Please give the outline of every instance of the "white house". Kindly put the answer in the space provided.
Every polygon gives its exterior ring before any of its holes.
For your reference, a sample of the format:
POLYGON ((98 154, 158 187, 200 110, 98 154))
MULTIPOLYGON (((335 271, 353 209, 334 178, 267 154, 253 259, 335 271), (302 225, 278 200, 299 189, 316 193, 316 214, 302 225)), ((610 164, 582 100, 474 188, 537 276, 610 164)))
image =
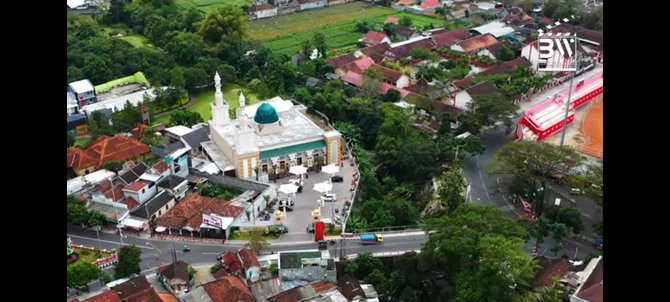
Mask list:
MULTIPOLYGON (((104 94, 98 96, 98 102, 86 105, 83 106, 81 110, 89 116, 92 113, 96 111, 108 108, 115 112, 122 110, 127 101, 136 106, 146 99, 152 102, 156 97, 155 88, 150 88, 123 95, 118 95, 112 92, 104 94)), ((160 89, 166 88, 164 87, 160 89)))
POLYGON ((481 95, 494 94, 498 92, 497 88, 490 82, 486 81, 459 92, 455 96, 452 102, 452 105, 462 110, 468 111, 469 109, 468 104, 472 101, 475 96, 481 95))
POLYGON ((132 182, 122 189, 126 198, 131 197, 137 201, 141 204, 147 201, 153 197, 157 192, 157 187, 154 182, 149 182, 145 180, 140 180, 132 182))
POLYGON ((278 11, 277 7, 271 4, 267 3, 263 4, 258 4, 251 7, 248 11, 251 20, 265 18, 276 16, 277 16, 278 12, 278 11))
POLYGON ((328 1, 324 0, 299 0, 300 7, 300 11, 325 7, 328 1))

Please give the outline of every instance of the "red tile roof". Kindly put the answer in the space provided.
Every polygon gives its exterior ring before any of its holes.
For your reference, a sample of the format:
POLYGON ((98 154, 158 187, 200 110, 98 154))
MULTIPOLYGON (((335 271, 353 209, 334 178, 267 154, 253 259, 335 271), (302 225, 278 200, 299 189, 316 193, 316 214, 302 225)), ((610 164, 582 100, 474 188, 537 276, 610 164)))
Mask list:
POLYGON ((394 89, 399 91, 401 96, 401 98, 404 98, 405 97, 411 93, 412 92, 405 89, 401 88, 385 82, 383 82, 380 88, 381 94, 387 94, 390 89, 394 89))
POLYGON ((309 285, 314 289, 315 293, 319 294, 320 293, 326 292, 337 287, 337 285, 333 283, 325 281, 318 281, 309 285))
POLYGON ((452 86, 453 84, 457 89, 462 90, 470 85, 468 84, 475 78, 469 77, 468 77, 455 81, 452 82, 452 86))
POLYGON ((138 138, 139 138, 145 135, 149 127, 147 125, 143 124, 138 124, 132 131, 133 137, 138 138))
POLYGON ((384 22, 384 24, 392 23, 393 24, 398 24, 399 22, 399 18, 395 16, 389 16, 384 22))
POLYGON ((165 293, 158 293, 158 296, 161 298, 162 302, 179 302, 179 301, 176 297, 171 294, 165 293))
POLYGON ((225 217, 238 217, 244 210, 242 207, 234 206, 231 202, 216 198, 204 197, 199 194, 192 194, 187 196, 168 212, 156 220, 157 225, 176 228, 182 228, 188 226, 195 230, 199 230, 202 223, 202 214, 214 214, 225 217))
POLYGON ((363 83, 363 79, 361 74, 349 71, 343 76, 342 76, 341 80, 357 87, 361 87, 363 83))
POLYGON ((85 153, 82 149, 76 147, 72 147, 67 149, 67 167, 76 169, 74 170, 79 170, 87 168, 94 166, 98 163, 98 159, 85 153))
POLYGON ((442 4, 440 1, 436 0, 429 0, 422 2, 420 6, 423 9, 433 8, 434 7, 441 6, 442 4))
POLYGON ((364 69, 365 70, 376 63, 370 58, 366 56, 362 57, 362 58, 355 61, 349 63, 343 67, 344 70, 359 73, 363 73, 364 69))
POLYGON ((292 302, 299 301, 303 298, 302 295, 301 290, 303 286, 298 286, 287 290, 275 295, 268 298, 266 299, 270 302, 292 302))
POLYGON ((363 43, 370 45, 376 45, 382 43, 383 39, 388 39, 387 35, 384 33, 373 31, 369 31, 363 39, 363 43))
POLYGON ((473 52, 486 47, 494 44, 498 42, 495 37, 491 34, 487 34, 476 36, 466 40, 456 43, 463 48, 464 52, 473 52))
POLYGON ((379 44, 360 49, 361 53, 362 53, 374 59, 373 54, 380 55, 384 56, 384 54, 392 49, 388 43, 383 43, 379 44))
POLYGON ((121 202, 127 205, 128 209, 128 210, 132 210, 139 205, 139 202, 134 199, 135 198, 129 197, 123 201, 121 202))
POLYGON ((223 257, 223 261, 227 266, 230 272, 234 274, 241 271, 242 267, 242 264, 238 254, 234 252, 230 251, 229 251, 225 253, 223 257))
POLYGON ((151 148, 147 145, 133 138, 130 138, 124 135, 117 135, 112 137, 103 136, 92 142, 84 152, 93 158, 98 159, 98 167, 102 167, 106 162, 113 161, 125 161, 135 157, 143 155, 151 152, 151 148))
POLYGON ((470 96, 493 94, 498 92, 497 88, 490 82, 486 81, 471 87, 465 90, 470 96))
POLYGON ((124 186, 120 184, 111 189, 107 183, 106 190, 101 189, 100 191, 103 192, 103 193, 105 197, 114 200, 112 201, 117 201, 124 198, 123 190, 124 186))
POLYGON ((590 302, 603 302, 603 259, 601 259, 596 266, 582 286, 580 290, 576 295, 581 298, 590 302))
POLYGON ((124 187, 123 189, 126 190, 134 192, 138 192, 142 189, 148 186, 148 184, 144 182, 138 180, 133 182, 132 182, 124 187))
POLYGON ((109 290, 107 291, 89 298, 84 300, 81 301, 83 302, 121 302, 121 299, 117 292, 113 290, 109 290))
POLYGON ((392 51, 396 58, 400 59, 409 56, 412 50, 416 48, 420 48, 430 50, 434 50, 435 46, 431 40, 427 38, 428 39, 423 39, 412 42, 398 46, 392 49, 392 51))
POLYGON ((252 267, 260 267, 260 263, 258 261, 256 252, 254 250, 247 248, 242 248, 238 253, 239 256, 242 261, 243 265, 246 269, 248 269, 252 267))
POLYGON ((374 68, 378 69, 382 74, 384 78, 385 79, 392 82, 397 82, 404 74, 400 72, 394 70, 380 65, 374 65, 373 69, 374 68))
POLYGON ((497 74, 501 74, 508 73, 518 67, 531 67, 533 64, 524 57, 519 57, 514 59, 497 65, 478 74, 480 76, 497 74))
POLYGON ((152 166, 153 169, 160 174, 162 174, 170 169, 169 165, 163 160, 160 161, 152 166))
POLYGON ((415 0, 400 0, 396 2, 396 5, 411 6, 415 4, 415 0))
POLYGON ((409 37, 413 35, 416 31, 413 30, 413 29, 406 27, 398 27, 395 32, 396 35, 400 36, 409 37))
POLYGON ((161 298, 158 295, 154 288, 148 288, 138 293, 124 299, 123 298, 123 302, 163 302, 161 298))
POLYGON ((223 268, 221 268, 214 274, 213 275, 214 279, 220 279, 224 277, 232 275, 227 269, 223 268))
POLYGON ((572 265, 569 262, 569 261, 563 258, 558 258, 550 262, 540 270, 536 273, 535 277, 531 282, 532 287, 552 287, 555 283, 554 277, 558 277, 559 279, 562 277, 569 271, 572 265))
POLYGON ((471 33, 465 29, 458 29, 450 31, 431 35, 431 38, 437 47, 440 48, 447 45, 450 45, 456 42, 464 40, 470 37, 471 33))
POLYGON ((355 55, 353 54, 347 54, 345 55, 329 59, 327 61, 328 64, 335 69, 336 69, 347 64, 356 60, 357 59, 355 55))
POLYGON ((406 88, 407 90, 420 94, 426 94, 427 90, 428 84, 427 80, 423 77, 421 77, 416 83, 406 88))
POLYGON ((203 286, 210 298, 215 302, 229 302, 233 301, 237 302, 241 301, 246 302, 255 302, 256 298, 248 287, 243 282, 238 276, 229 276, 204 284, 203 286))

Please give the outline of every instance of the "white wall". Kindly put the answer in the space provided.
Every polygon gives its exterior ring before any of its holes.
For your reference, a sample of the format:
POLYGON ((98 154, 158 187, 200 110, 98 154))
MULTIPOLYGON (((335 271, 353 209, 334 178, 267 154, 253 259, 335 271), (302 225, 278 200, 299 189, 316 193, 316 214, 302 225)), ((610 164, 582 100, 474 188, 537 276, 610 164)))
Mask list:
POLYGON ((275 9, 271 9, 260 11, 254 12, 256 20, 257 19, 258 19, 276 16, 277 14, 277 8, 273 8, 275 9))
POLYGON ((459 92, 455 95, 455 101, 454 106, 460 109, 465 110, 467 111, 468 109, 467 105, 472 101, 472 97, 464 90, 459 92))
POLYGON ((478 56, 487 56, 492 59, 496 60, 497 58, 487 49, 486 48, 479 50, 477 53, 478 56))
POLYGON ((460 45, 456 44, 455 44, 450 47, 450 48, 455 51, 464 52, 464 50, 460 45))
POLYGON ((410 78, 408 76, 404 75, 396 82, 396 87, 403 88, 408 86, 410 82, 410 78))
POLYGON ((539 50, 535 47, 536 43, 532 43, 534 44, 529 44, 521 48, 521 56, 527 59, 531 62, 533 66, 532 65, 533 70, 536 70, 539 62, 539 50))

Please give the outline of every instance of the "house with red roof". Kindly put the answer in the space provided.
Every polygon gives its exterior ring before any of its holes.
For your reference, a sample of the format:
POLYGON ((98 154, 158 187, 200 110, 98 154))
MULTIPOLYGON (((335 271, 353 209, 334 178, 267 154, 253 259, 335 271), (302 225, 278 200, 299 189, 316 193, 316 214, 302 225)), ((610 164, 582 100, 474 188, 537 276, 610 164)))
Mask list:
POLYGON ((407 87, 410 83, 410 78, 403 73, 380 65, 374 65, 373 67, 380 71, 382 73, 384 82, 391 84, 399 88, 407 87))
POLYGON ((432 41, 438 49, 445 46, 449 46, 457 42, 465 40, 471 37, 471 33, 465 29, 458 29, 449 31, 438 33, 431 36, 432 41))
POLYGON ((251 291, 239 276, 227 276, 222 278, 202 285, 202 287, 209 297, 213 302, 228 302, 232 301, 239 302, 255 302, 256 298, 251 291))
POLYGON ((490 82, 486 81, 456 93, 453 99, 452 105, 462 110, 469 111, 469 105, 475 97, 482 95, 489 95, 499 93, 498 89, 490 82))
POLYGON ((372 59, 366 56, 364 56, 359 59, 354 61, 347 64, 342 67, 335 70, 335 73, 341 76, 349 72, 353 72, 361 74, 368 68, 374 65, 376 63, 372 59))
POLYGON ((363 79, 362 74, 351 71, 350 71, 345 74, 345 75, 340 78, 343 82, 352 86, 358 87, 362 87, 363 83, 363 79))
POLYGON ((262 3, 264 4, 256 4, 247 10, 247 14, 248 14, 250 19, 252 20, 271 17, 276 16, 278 12, 277 7, 271 4, 267 3, 262 3))
POLYGON ((604 302, 603 294, 604 296, 603 281, 603 258, 601 255, 600 257, 592 259, 583 272, 586 276, 586 280, 581 284, 570 298, 570 302, 604 302))
POLYGON ((451 50, 472 54, 476 53, 480 50, 490 46, 498 42, 496 38, 491 34, 485 34, 473 37, 456 43, 451 46, 451 50))
POLYGON ((152 157, 151 148, 147 145, 133 138, 130 138, 125 135, 110 136, 102 136, 89 144, 87 148, 83 150, 76 147, 68 148, 67 155, 67 167, 72 169, 77 175, 85 175, 103 167, 107 162, 118 161, 124 162, 131 159, 146 159, 152 157))
POLYGON ((384 33, 375 31, 369 31, 364 38, 363 38, 359 41, 366 46, 371 46, 383 43, 391 43, 391 41, 388 36, 384 33))
POLYGON ((256 282, 260 280, 261 269, 260 264, 257 258, 257 253, 253 250, 245 247, 238 251, 238 255, 241 260, 245 271, 246 279, 250 282, 256 282))
POLYGON ((399 24, 399 18, 395 16, 389 16, 384 22, 384 24, 390 24, 388 23, 395 24, 399 24))

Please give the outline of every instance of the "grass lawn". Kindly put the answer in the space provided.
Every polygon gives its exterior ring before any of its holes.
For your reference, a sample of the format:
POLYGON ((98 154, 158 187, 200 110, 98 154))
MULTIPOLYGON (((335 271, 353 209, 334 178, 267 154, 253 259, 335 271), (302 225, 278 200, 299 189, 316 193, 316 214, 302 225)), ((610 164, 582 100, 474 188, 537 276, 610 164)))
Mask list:
POLYGON ((84 149, 85 148, 89 145, 92 140, 92 138, 78 138, 75 140, 75 144, 74 146, 84 149))
POLYGON ((91 263, 95 263, 96 260, 100 258, 105 258, 111 256, 111 254, 101 253, 99 254, 95 252, 91 251, 82 250, 75 248, 74 249, 73 248, 74 252, 75 253, 79 254, 80 258, 77 262, 74 262, 73 264, 78 262, 78 261, 82 261, 91 263))
POLYGON ((136 72, 135 74, 122 78, 118 79, 105 83, 95 86, 96 93, 100 94, 108 91, 115 87, 125 85, 131 83, 141 83, 150 88, 150 85, 144 74, 141 72, 136 72))
POLYGON ((276 53, 292 55, 300 48, 300 44, 303 40, 311 39, 316 32, 321 32, 325 35, 329 50, 337 50, 338 53, 342 53, 341 48, 355 45, 358 40, 366 34, 355 32, 355 24, 361 20, 370 20, 376 24, 376 29, 381 31, 385 20, 388 16, 395 16, 399 17, 408 16, 413 19, 413 26, 425 26, 431 24, 442 27, 444 20, 427 16, 397 11, 386 7, 370 7, 364 2, 354 2, 348 4, 324 8, 275 17, 251 21, 249 25, 249 35, 252 40, 261 40, 265 46, 271 48, 276 53))
POLYGON ((175 0, 175 3, 185 8, 196 8, 206 13, 211 10, 223 5, 228 4, 236 5, 237 6, 241 6, 246 4, 250 6, 255 2, 252 0, 175 0))
POLYGON ((105 33, 111 37, 116 38, 118 34, 122 34, 118 38, 124 40, 128 42, 135 47, 149 47, 151 44, 147 38, 141 35, 135 33, 126 26, 121 24, 112 25, 106 26, 104 28, 105 33))
MULTIPOLYGON (((250 238, 250 233, 245 231, 236 231, 230 236, 229 240, 249 240, 250 238)), ((278 234, 269 234, 262 236, 267 240, 271 240, 278 239, 280 235, 278 234)))
MULTIPOLYGON (((209 121, 212 117, 210 104, 214 102, 214 95, 215 91, 213 87, 203 89, 194 93, 194 97, 196 101, 194 105, 187 108, 187 110, 199 112, 205 122, 209 121)), ((230 107, 233 111, 239 107, 239 92, 241 88, 239 85, 230 83, 225 83, 222 88, 224 99, 230 107)), ((246 104, 251 105, 257 103, 258 99, 256 94, 245 90, 246 104)), ((169 115, 167 115, 154 119, 153 124, 161 123, 165 124, 169 123, 169 115)))

